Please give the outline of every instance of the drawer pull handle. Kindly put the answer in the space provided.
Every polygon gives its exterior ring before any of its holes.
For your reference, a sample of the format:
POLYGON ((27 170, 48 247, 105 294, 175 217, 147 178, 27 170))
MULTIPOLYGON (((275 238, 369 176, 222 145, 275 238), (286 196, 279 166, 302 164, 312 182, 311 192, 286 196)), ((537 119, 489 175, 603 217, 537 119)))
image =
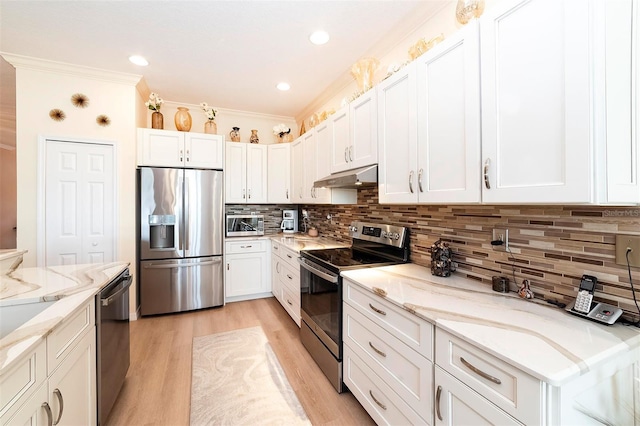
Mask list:
POLYGON ((293 279, 291 275, 289 274, 287 274, 287 276, 291 281, 293 279))
POLYGON ((292 259, 292 256, 289 254, 287 254, 287 257, 290 259, 292 259))
POLYGON ((287 303, 292 306, 293 305, 291 301, 288 299, 287 298, 287 303))
POLYGON ((386 353, 385 353, 377 348, 371 343, 373 342, 369 342, 369 346, 378 354, 383 357, 386 357, 386 353))
POLYGON ((386 312, 379 309, 375 307, 370 303, 369 304, 370 308, 377 313, 381 315, 386 315, 386 312))
POLYGON ((240 247, 243 249, 248 248, 252 248, 252 245, 244 245, 240 247))
POLYGON ((387 409, 386 405, 383 404, 379 401, 376 398, 373 394, 371 390, 370 389, 369 393, 371 397, 377 405, 379 405, 383 410, 387 410, 387 409))
POLYGON ((439 420, 442 421, 443 419, 441 415, 440 408, 440 401, 442 390, 442 386, 439 385, 437 388, 436 397, 436 413, 439 420))
POLYGON ((460 361, 468 368, 477 374, 484 378, 493 382, 497 384, 501 384, 501 380, 484 372, 471 364, 462 357, 460 357, 460 361))
POLYGON ((53 426, 57 425, 60 421, 62 417, 64 408, 64 403, 62 395, 60 390, 56 388, 53 393, 57 397, 59 404, 59 413, 57 419, 53 422, 53 426))
POLYGON ((53 424, 53 417, 51 409, 48 403, 46 402, 44 402, 41 406, 45 411, 47 415, 47 424, 48 426, 52 426, 53 424))

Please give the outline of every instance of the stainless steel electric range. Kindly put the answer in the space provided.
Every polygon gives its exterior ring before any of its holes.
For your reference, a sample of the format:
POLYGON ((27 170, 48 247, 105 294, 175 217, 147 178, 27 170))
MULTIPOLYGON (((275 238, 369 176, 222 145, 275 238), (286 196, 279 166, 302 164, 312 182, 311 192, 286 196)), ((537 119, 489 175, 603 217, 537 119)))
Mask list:
POLYGON ((409 262, 409 233, 408 228, 396 226, 358 222, 353 222, 348 229, 352 240, 352 247, 301 251, 300 263, 301 307, 301 341, 336 390, 341 393, 344 389, 342 378, 342 281, 341 272, 347 270, 388 265, 409 262))

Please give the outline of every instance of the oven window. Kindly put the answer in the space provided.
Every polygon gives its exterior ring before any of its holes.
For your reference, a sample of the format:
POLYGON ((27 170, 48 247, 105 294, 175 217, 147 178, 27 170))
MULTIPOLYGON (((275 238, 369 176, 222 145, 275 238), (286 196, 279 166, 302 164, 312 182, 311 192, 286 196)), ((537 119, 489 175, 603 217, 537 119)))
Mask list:
MULTIPOLYGON (((342 301, 339 284, 332 283, 301 267, 301 308, 339 347, 341 334, 341 315, 342 301)), ((314 324, 310 324, 312 331, 314 324)))

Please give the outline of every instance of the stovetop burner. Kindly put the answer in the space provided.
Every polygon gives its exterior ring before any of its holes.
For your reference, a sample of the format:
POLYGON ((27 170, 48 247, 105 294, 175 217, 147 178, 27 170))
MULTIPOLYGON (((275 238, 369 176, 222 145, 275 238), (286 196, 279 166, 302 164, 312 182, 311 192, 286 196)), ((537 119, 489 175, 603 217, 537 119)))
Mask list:
POLYGON ((340 268, 344 268, 354 266, 371 264, 384 262, 388 260, 380 256, 356 250, 352 248, 334 248, 330 249, 313 250, 310 254, 313 258, 340 268))

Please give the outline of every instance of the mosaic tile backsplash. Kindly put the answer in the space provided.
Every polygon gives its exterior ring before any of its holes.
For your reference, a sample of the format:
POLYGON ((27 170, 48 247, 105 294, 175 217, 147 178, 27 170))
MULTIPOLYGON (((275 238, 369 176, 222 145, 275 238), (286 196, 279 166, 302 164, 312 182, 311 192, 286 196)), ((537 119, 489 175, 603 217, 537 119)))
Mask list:
POLYGON ((265 223, 265 235, 277 234, 280 230, 282 219, 282 210, 289 209, 294 209, 298 206, 284 205, 261 205, 240 204, 236 205, 225 205, 225 215, 245 215, 254 213, 260 215, 264 215, 265 223))
MULTIPOLYGON (((622 308, 627 319, 638 320, 638 310, 634 303, 627 267, 615 264, 615 238, 617 234, 640 235, 640 207, 572 206, 521 206, 517 205, 497 206, 475 205, 438 206, 434 205, 379 205, 377 188, 358 190, 358 205, 305 205, 299 207, 308 209, 312 225, 318 228, 320 235, 349 242, 347 227, 352 221, 357 220, 406 226, 410 228, 411 262, 430 268, 430 246, 439 238, 450 243, 458 268, 457 273, 479 281, 483 285, 491 286, 491 277, 497 275, 508 277, 512 291, 517 289, 513 279, 513 269, 519 286, 524 278, 529 280, 536 297, 568 303, 574 299, 582 274, 595 275, 598 279, 595 299, 622 308), (493 228, 508 229, 510 253, 494 249, 490 243, 493 228)), ((640 268, 631 267, 631 271, 634 287, 640 291, 640 268)))

